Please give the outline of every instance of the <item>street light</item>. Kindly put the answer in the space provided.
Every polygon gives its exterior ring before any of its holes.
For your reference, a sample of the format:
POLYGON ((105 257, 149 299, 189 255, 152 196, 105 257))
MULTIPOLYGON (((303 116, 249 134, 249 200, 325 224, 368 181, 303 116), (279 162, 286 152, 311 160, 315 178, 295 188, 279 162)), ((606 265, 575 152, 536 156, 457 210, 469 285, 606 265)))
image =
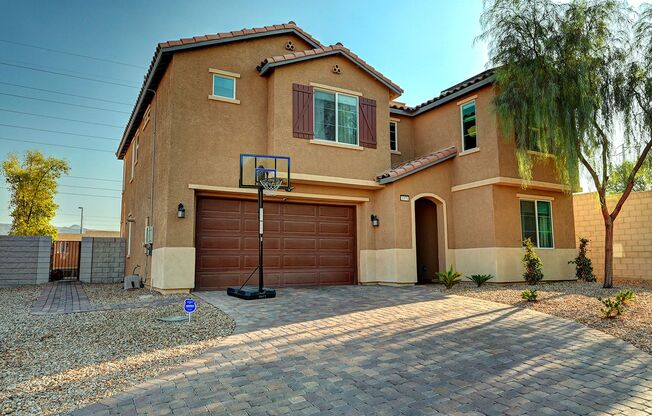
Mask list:
POLYGON ((77 208, 81 210, 80 228, 80 235, 83 234, 83 207, 79 207, 77 208))

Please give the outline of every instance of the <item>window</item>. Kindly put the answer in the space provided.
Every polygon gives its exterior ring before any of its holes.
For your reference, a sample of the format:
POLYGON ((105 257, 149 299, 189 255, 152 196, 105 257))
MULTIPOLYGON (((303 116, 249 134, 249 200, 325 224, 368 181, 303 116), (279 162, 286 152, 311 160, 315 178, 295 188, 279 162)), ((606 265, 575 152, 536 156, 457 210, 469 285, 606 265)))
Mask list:
POLYGON ((476 113, 476 103, 474 101, 462 105, 461 108, 462 135, 463 143, 463 151, 471 150, 477 147, 477 136, 476 113))
POLYGON ((552 213, 551 201, 533 200, 521 200, 520 205, 522 233, 522 240, 529 238, 536 247, 543 248, 554 248, 553 234, 552 213))
POLYGON ((354 145, 358 145, 358 98, 354 96, 317 90, 314 91, 314 135, 315 139, 354 145))
POLYGON ((236 95, 236 85, 235 78, 219 75, 213 74, 213 96, 225 98, 230 99, 235 99, 236 95))
POLYGON ((390 138, 390 151, 397 152, 398 148, 397 144, 398 136, 397 122, 392 121, 391 120, 389 124, 390 138))
POLYGON ((139 137, 135 136, 133 144, 133 147, 131 156, 131 173, 130 180, 133 180, 135 172, 135 167, 138 161, 139 145, 139 137))
POLYGON ((128 233, 127 240, 127 257, 130 257, 131 253, 131 249, 132 231, 132 222, 127 222, 128 233))

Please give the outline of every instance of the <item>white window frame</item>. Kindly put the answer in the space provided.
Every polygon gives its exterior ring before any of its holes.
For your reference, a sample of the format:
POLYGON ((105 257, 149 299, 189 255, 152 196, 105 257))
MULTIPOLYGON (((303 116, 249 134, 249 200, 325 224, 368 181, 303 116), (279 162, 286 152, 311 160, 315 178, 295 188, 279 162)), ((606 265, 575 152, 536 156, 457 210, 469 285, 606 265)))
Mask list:
POLYGON ((133 223, 129 221, 127 221, 127 257, 128 259, 131 255, 131 249, 132 231, 132 225, 133 223))
POLYGON ((535 222, 537 239, 536 246, 539 249, 555 249, 554 223, 553 206, 551 199, 539 199, 535 198, 519 197, 519 217, 521 225, 521 239, 523 236, 523 223, 521 209, 520 205, 520 201, 530 201, 534 202, 535 214, 535 222), (550 207, 551 231, 552 243, 551 247, 541 247, 540 245, 541 237, 540 239, 538 220, 538 202, 545 202, 549 203, 550 207))
POLYGON ((477 103, 475 99, 465 101, 459 104, 460 121, 461 143, 462 154, 475 152, 480 149, 479 144, 479 127, 478 122, 477 103), (465 149, 464 136, 464 122, 463 111, 464 107, 470 104, 474 104, 476 110, 475 114, 476 134, 476 144, 474 148, 465 149))
POLYGON ((398 122, 393 120, 390 120, 389 125, 390 123, 390 128, 392 124, 394 125, 395 139, 395 149, 391 149, 391 128, 390 131, 390 152, 397 153, 399 153, 398 140, 398 122))
POLYGON ((213 97, 226 99, 229 100, 236 100, 237 92, 236 93, 237 85, 236 77, 223 74, 219 74, 213 73, 212 76, 212 89, 211 94, 213 97), (214 82, 216 77, 219 77, 225 79, 229 79, 233 81, 233 96, 231 97, 223 96, 219 95, 215 95, 215 82, 214 82))
POLYGON ((335 141, 314 137, 315 141, 327 143, 336 143, 339 145, 355 147, 359 147, 360 119, 359 110, 359 96, 340 92, 323 88, 317 88, 313 87, 313 132, 316 131, 316 113, 315 96, 314 91, 319 91, 335 95, 335 141), (339 101, 338 97, 341 95, 357 99, 356 100, 356 143, 343 143, 339 141, 339 112, 338 105, 339 101))
POLYGON ((131 170, 130 181, 134 180, 135 172, 135 168, 138 162, 139 142, 139 136, 137 133, 134 138, 132 146, 133 146, 133 148, 131 154, 131 170))

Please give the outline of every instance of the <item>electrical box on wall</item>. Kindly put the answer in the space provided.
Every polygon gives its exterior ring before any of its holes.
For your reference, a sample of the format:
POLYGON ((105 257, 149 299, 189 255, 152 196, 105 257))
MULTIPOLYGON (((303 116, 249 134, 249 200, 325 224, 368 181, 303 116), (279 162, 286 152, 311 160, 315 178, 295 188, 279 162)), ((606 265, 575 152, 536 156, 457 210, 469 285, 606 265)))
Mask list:
POLYGON ((149 225, 145 226, 144 244, 152 244, 153 242, 153 226, 149 225))

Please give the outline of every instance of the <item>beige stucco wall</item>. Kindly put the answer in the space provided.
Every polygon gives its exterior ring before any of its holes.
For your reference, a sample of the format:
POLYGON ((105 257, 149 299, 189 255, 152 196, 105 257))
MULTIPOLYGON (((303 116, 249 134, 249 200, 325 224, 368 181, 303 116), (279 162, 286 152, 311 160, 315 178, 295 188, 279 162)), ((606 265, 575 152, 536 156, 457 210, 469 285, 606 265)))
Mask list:
MULTIPOLYGON (((614 278, 619 279, 652 279, 652 191, 632 193, 625 203, 614 224, 614 278)), ((575 219, 575 235, 578 242, 580 237, 590 239, 589 248, 589 256, 592 260, 594 272, 599 279, 604 279, 604 223, 600 209, 597 193, 574 194, 573 200, 575 219)), ((610 213, 619 196, 612 196, 607 199, 610 213)))
POLYGON ((414 135, 413 128, 414 130, 414 118, 395 114, 390 114, 390 120, 397 122, 397 128, 398 138, 397 142, 398 152, 391 155, 391 162, 392 166, 408 161, 418 156, 415 152, 413 139, 414 135))

